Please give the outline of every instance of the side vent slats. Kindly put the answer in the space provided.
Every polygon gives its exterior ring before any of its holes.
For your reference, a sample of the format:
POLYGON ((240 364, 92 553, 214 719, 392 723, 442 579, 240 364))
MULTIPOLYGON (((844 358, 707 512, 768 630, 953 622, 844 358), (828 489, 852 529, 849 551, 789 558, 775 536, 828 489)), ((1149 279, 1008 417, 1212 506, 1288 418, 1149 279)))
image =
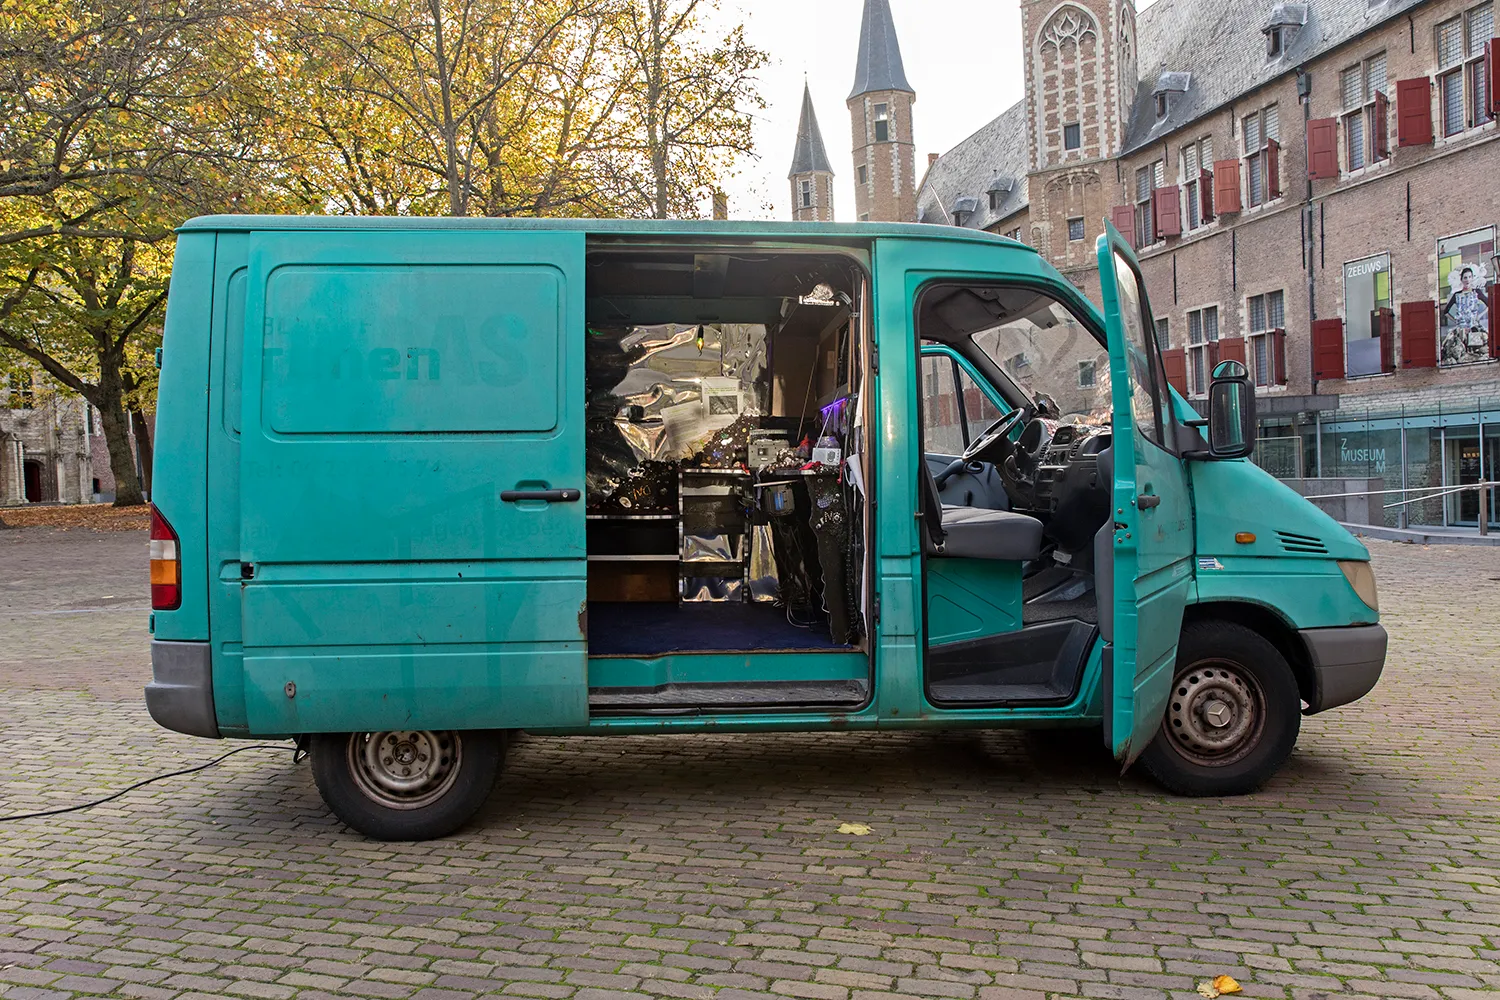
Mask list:
POLYGON ((1277 534, 1285 551, 1298 554, 1305 554, 1326 555, 1328 550, 1324 542, 1314 536, 1310 536, 1279 530, 1277 534))

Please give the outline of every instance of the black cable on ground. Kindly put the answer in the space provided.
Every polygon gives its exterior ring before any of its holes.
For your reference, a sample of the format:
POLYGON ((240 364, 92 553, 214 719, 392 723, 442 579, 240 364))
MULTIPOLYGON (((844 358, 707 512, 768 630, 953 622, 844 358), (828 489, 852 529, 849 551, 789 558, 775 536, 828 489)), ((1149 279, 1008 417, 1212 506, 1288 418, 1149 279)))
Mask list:
POLYGON ((233 755, 251 750, 264 749, 282 750, 293 749, 294 762, 300 760, 301 747, 289 747, 279 744, 254 744, 237 748, 203 764, 188 768, 158 775, 142 780, 108 796, 95 800, 67 807, 29 813, 0 816, 0 822, 6 822, 59 815, 88 809, 107 803, 143 786, 174 777, 196 773, 217 765, 233 755))

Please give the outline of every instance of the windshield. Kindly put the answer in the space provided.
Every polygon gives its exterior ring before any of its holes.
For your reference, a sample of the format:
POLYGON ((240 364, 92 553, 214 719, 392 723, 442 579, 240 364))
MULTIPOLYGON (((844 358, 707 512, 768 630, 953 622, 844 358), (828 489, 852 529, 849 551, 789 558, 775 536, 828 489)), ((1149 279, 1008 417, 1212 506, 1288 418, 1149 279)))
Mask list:
POLYGON ((1107 351, 1069 311, 1053 299, 1027 292, 1029 300, 1021 309, 1010 310, 1006 318, 971 335, 974 343, 1008 376, 1033 399, 1042 393, 1054 400, 1064 421, 1107 426, 1111 416, 1111 398, 1109 388, 1109 364, 1107 351))

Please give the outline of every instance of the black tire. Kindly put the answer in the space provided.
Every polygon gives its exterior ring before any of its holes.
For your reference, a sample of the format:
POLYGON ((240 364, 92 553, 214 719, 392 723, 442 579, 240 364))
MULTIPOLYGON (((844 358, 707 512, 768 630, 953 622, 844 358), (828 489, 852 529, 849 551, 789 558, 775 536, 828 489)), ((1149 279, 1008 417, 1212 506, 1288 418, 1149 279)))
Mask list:
POLYGON ((375 733, 318 734, 312 737, 311 761, 314 780, 322 798, 337 817, 354 830, 376 840, 420 841, 446 836, 464 825, 486 801, 502 766, 507 745, 507 733, 496 730, 467 731, 395 731, 375 733))
POLYGON ((1293 670, 1275 646, 1260 634, 1240 624, 1221 621, 1203 621, 1186 624, 1180 641, 1173 687, 1161 729, 1140 757, 1141 764, 1158 783, 1171 792, 1187 796, 1231 796, 1253 793, 1275 774, 1291 754, 1300 730, 1301 702, 1293 670))

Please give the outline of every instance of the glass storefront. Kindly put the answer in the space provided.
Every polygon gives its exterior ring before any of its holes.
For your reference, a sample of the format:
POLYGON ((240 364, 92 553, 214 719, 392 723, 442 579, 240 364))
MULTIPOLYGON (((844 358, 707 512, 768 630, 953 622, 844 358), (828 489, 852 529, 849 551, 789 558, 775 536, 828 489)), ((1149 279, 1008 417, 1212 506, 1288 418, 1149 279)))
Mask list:
MULTIPOLYGON (((1470 490, 1399 506, 1400 501, 1422 496, 1422 490, 1500 480, 1500 400, 1484 399, 1461 407, 1356 410, 1347 404, 1318 421, 1314 452, 1304 464, 1310 477, 1382 478, 1388 492, 1383 500, 1386 526, 1399 527, 1411 525, 1477 527, 1479 507, 1478 490, 1470 490)), ((1257 461, 1274 474, 1288 479, 1274 447, 1257 451, 1257 461)), ((1488 513, 1491 529, 1500 527, 1500 511, 1495 504, 1500 492, 1492 487, 1488 513)))

